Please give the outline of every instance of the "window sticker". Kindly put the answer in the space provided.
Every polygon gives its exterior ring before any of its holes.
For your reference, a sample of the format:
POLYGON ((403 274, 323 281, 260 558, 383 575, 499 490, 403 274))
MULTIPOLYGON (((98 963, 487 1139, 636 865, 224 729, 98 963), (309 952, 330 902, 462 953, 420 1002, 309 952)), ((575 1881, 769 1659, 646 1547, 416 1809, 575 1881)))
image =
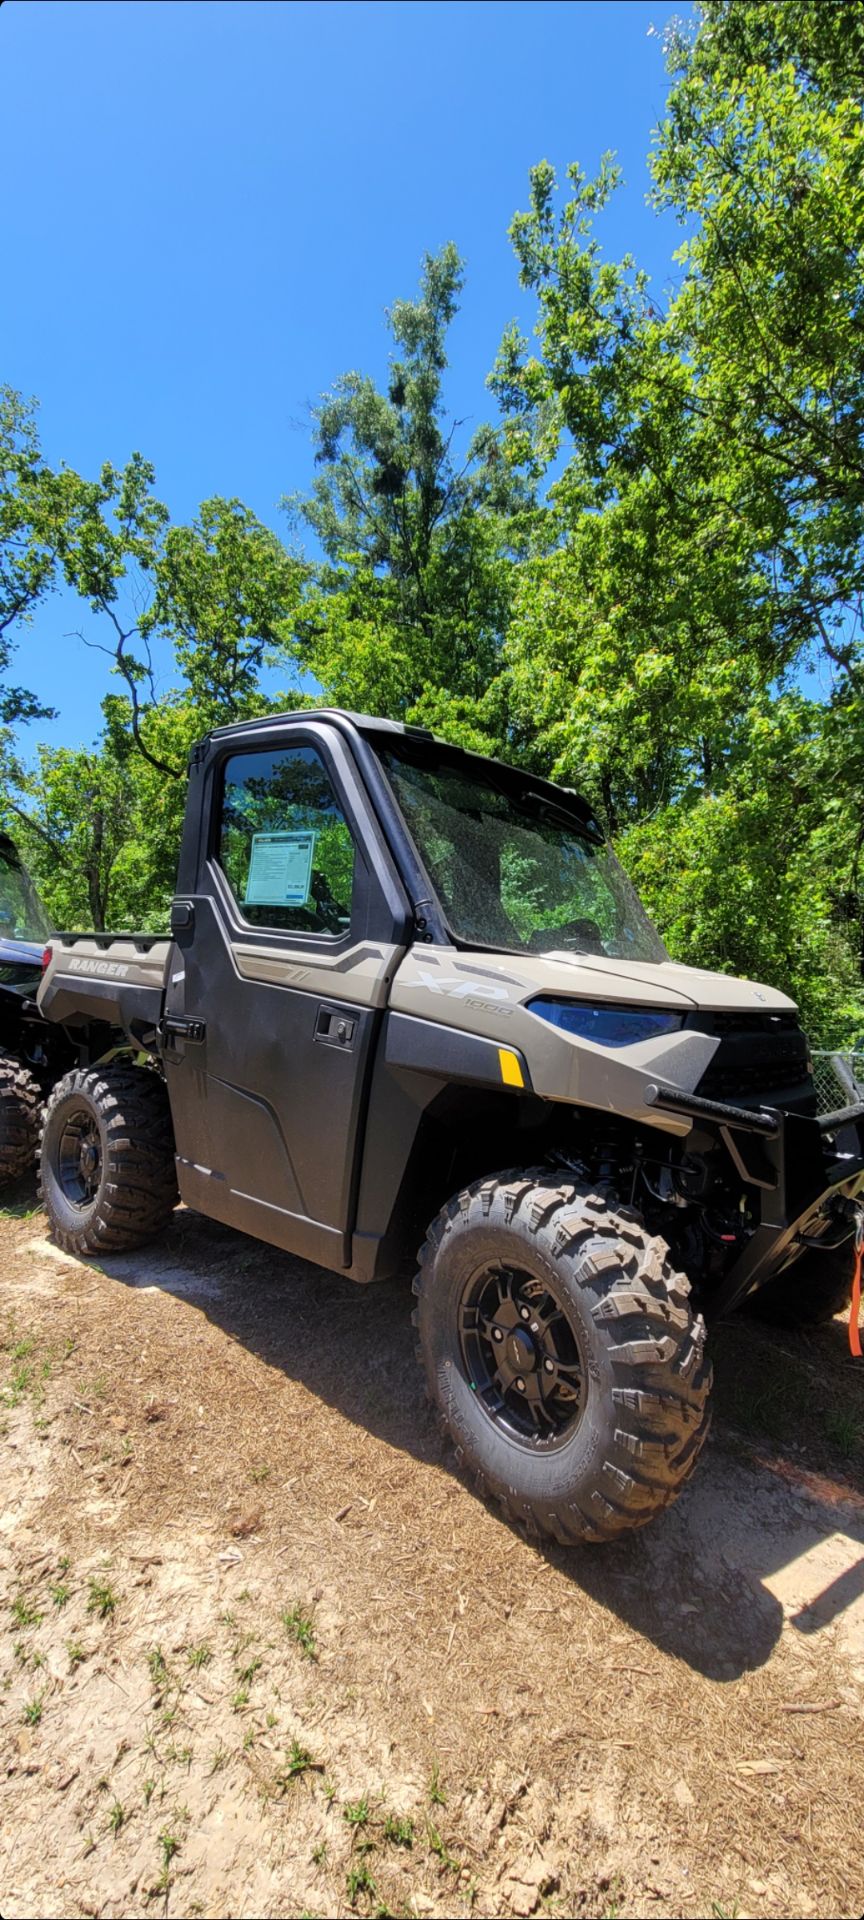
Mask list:
POLYGON ((245 905, 277 906, 304 905, 309 897, 316 833, 312 830, 253 834, 251 843, 249 871, 244 899, 245 905))

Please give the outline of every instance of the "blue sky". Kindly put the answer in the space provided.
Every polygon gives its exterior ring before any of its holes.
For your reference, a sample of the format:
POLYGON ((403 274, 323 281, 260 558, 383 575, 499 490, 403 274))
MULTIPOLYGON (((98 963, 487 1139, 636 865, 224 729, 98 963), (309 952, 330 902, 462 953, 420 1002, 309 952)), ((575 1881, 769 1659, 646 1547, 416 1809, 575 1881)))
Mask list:
MULTIPOLYGON (((668 19, 688 8, 642 0, 318 0, 120 0, 7 0, 0 10, 2 232, 7 281, 0 319, 0 379, 39 399, 46 457, 91 474, 139 449, 156 464, 159 493, 180 520, 212 493, 237 495, 278 528, 280 496, 308 486, 313 472, 308 407, 346 368, 383 373, 388 353, 384 307, 415 290, 422 254, 453 238, 466 259, 467 287, 453 334, 448 401, 470 429, 493 410, 483 385, 504 326, 514 314, 531 324, 506 233, 513 211, 525 205, 528 169, 541 158, 594 168, 603 150, 615 149, 627 179, 601 229, 610 254, 631 249, 663 284, 679 235, 646 208, 646 154, 667 90, 659 35, 668 19)), ((74 744, 96 736, 109 664, 69 634, 87 621, 78 601, 57 594, 23 635, 13 675, 60 709, 60 718, 27 736, 74 744)))

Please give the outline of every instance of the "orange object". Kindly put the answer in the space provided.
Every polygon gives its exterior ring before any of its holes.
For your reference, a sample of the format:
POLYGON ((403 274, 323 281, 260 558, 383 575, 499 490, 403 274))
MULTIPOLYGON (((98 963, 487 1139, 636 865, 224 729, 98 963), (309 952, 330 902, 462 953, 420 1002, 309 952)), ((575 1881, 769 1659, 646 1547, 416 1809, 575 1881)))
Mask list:
POLYGON ((864 1257, 864 1242, 859 1221, 859 1228, 856 1237, 856 1247, 855 1266, 850 1307, 849 1328, 849 1346, 853 1357, 862 1357, 861 1337, 859 1324, 861 1295, 862 1269, 862 1257, 864 1257))

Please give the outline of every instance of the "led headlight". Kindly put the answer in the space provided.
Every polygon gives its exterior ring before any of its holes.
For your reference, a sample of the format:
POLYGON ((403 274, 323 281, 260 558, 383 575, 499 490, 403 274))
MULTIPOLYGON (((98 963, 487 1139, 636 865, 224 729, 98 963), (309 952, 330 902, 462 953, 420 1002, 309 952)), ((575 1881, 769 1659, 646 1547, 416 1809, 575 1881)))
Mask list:
POLYGON ((539 995, 526 1003, 527 1010, 567 1032, 609 1048, 622 1047, 677 1031, 683 1024, 683 1014, 658 1010, 640 1009, 595 1003, 581 1003, 539 995))

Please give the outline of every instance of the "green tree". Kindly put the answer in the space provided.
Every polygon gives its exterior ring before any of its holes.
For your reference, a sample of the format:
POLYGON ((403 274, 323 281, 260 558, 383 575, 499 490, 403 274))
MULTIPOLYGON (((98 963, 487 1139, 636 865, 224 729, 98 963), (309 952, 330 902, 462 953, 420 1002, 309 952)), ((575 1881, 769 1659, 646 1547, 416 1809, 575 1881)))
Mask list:
POLYGON ((131 783, 110 754, 98 748, 92 750, 39 747, 35 766, 27 768, 13 755, 8 735, 0 763, 0 821, 16 840, 43 894, 53 921, 61 927, 104 929, 118 906, 117 869, 134 828, 134 800, 131 783))
POLYGON ((571 167, 569 196, 559 212, 554 172, 545 163, 532 172, 530 206, 512 224, 521 282, 537 294, 536 344, 509 328, 492 375, 515 458, 558 469, 550 494, 558 544, 522 567, 504 659, 509 733, 515 751, 591 790, 612 829, 625 837, 676 951, 756 972, 773 967, 816 1008, 822 1027, 860 995, 860 822, 864 814, 860 736, 864 569, 864 430, 862 28, 857 10, 837 5, 742 5, 739 0, 710 0, 691 33, 674 33, 668 46, 673 85, 652 161, 654 205, 681 218, 680 280, 662 301, 632 258, 606 260, 596 226, 619 176, 608 156, 595 181, 571 167), (795 701, 801 670, 819 665, 829 678, 828 703, 795 701), (826 777, 843 798, 826 833, 826 777), (790 734, 804 791, 789 794, 790 734), (754 932, 759 919, 776 932, 783 957, 754 932), (767 726, 779 757, 755 751, 767 726), (781 935, 776 900, 788 904, 781 935))
POLYGON ((136 452, 121 472, 105 465, 100 476, 98 506, 63 542, 62 561, 65 577, 99 617, 108 641, 89 642, 111 656, 126 693, 111 698, 108 714, 117 746, 119 729, 126 728, 137 752, 159 772, 181 779, 186 765, 160 757, 150 716, 158 706, 154 647, 167 642, 183 688, 183 700, 198 709, 198 731, 243 716, 256 697, 261 668, 287 655, 307 569, 250 510, 239 501, 214 498, 204 502, 190 525, 171 525, 168 510, 156 497, 154 468, 136 452))
POLYGON ((298 658, 334 700, 399 717, 419 718, 451 707, 466 720, 496 675, 509 616, 512 555, 526 540, 532 516, 531 491, 494 432, 481 427, 462 455, 456 450, 461 423, 446 414, 443 391, 448 330, 456 314, 463 283, 463 265, 453 244, 425 257, 418 299, 396 301, 387 316, 394 345, 386 392, 358 371, 343 375, 313 414, 317 473, 311 496, 290 502, 295 515, 315 534, 325 557, 299 626, 298 658))
MULTIPOLYGON (((91 510, 94 491, 69 468, 54 474, 43 459, 37 431, 35 406, 7 385, 0 388, 0 677, 7 673, 20 628, 28 624, 38 603, 55 587, 64 542, 91 510)), ((0 685, 0 724, 7 725, 51 717, 53 712, 23 687, 0 685)))
POLYGON ((60 573, 94 615, 86 643, 108 653, 123 690, 107 695, 103 736, 93 750, 39 750, 36 764, 28 767, 14 751, 8 731, 0 765, 3 788, 1 812, 24 849, 55 920, 66 925, 131 924, 146 930, 164 926, 173 892, 185 797, 185 774, 191 747, 210 727, 302 700, 294 691, 267 698, 258 684, 263 668, 289 656, 294 621, 308 571, 240 501, 206 500, 190 525, 174 525, 156 495, 153 467, 137 453, 122 471, 105 465, 96 484, 63 473, 70 510, 63 512, 46 469, 39 476, 56 507, 52 545, 37 573, 43 493, 20 505, 22 537, 32 557, 31 600, 60 573), (165 653, 172 679, 163 688, 165 653))

